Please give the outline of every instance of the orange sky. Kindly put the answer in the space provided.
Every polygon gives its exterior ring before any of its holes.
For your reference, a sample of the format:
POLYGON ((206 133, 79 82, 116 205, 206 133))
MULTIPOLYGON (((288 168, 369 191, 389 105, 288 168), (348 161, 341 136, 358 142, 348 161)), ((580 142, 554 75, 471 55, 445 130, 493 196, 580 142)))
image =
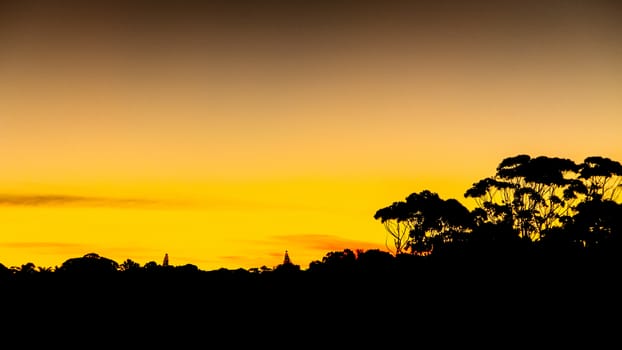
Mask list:
POLYGON ((171 264, 193 263, 203 269, 274 266, 282 261, 285 249, 304 268, 331 250, 384 248, 385 228, 372 218, 376 210, 425 188, 472 206, 462 195, 472 183, 493 173, 500 159, 521 153, 566 157, 579 162, 591 154, 622 160, 622 5, 613 1, 408 2, 289 2, 209 1, 52 2, 6 1, 0 7, 0 260, 6 267, 32 262, 39 266, 57 266, 67 259, 94 252, 121 262, 129 258, 142 264, 161 260, 168 252, 171 264))

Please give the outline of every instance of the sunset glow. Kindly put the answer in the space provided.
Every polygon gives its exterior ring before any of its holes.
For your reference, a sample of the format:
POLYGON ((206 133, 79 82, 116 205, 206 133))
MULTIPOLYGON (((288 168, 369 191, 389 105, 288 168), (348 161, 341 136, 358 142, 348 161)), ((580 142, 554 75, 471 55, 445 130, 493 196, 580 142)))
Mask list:
POLYGON ((426 188, 445 198, 456 198, 471 209, 473 203, 462 195, 471 184, 493 174, 500 159, 522 153, 570 158, 578 163, 591 154, 622 161, 622 8, 616 1, 473 2, 413 3, 369 2, 304 3, 271 1, 262 7, 253 2, 87 2, 36 3, 11 1, 0 4, 0 262, 8 267, 32 262, 39 266, 57 266, 67 259, 94 252, 117 261, 160 262, 166 253, 173 265, 194 264, 203 269, 273 267, 281 262, 285 251, 303 268, 332 250, 385 249, 385 228, 372 217, 376 210, 426 188))

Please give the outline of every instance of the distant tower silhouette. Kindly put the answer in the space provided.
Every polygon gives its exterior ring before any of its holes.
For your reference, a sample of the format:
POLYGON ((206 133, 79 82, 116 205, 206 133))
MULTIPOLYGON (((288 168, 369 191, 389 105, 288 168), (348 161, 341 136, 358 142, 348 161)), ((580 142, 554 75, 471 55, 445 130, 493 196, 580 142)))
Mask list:
POLYGON ((285 250, 283 265, 288 265, 292 264, 287 250, 285 250))
POLYGON ((169 260, 168 253, 165 253, 164 259, 163 262, 163 266, 168 266, 169 264, 169 260))

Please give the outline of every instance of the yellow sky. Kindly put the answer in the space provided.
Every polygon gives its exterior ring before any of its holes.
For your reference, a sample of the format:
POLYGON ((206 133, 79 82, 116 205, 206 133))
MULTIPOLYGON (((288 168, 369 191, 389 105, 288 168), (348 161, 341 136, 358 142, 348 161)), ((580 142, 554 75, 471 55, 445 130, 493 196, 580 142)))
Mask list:
POLYGON ((622 160, 622 58, 620 6, 610 2, 473 2, 472 6, 450 1, 444 7, 425 4, 406 8, 374 2, 325 7, 302 4, 279 7, 276 0, 268 10, 215 3, 212 7, 192 3, 125 6, 115 3, 62 6, 6 1, 0 11, 0 260, 6 267, 31 262, 43 266, 58 266, 66 259, 94 252, 119 261, 160 262, 167 252, 173 265, 191 263, 205 269, 270 266, 281 263, 285 249, 302 268, 331 250, 384 248, 385 231, 373 217, 375 210, 426 188, 472 206, 462 195, 473 182, 492 174, 500 159, 521 153, 566 157, 579 162, 591 154, 622 160))

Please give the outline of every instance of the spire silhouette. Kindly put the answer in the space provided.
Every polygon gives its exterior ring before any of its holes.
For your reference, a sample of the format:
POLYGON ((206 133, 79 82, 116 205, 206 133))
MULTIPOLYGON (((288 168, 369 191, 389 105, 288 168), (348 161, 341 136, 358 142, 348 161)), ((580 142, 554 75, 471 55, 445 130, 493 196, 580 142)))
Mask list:
POLYGON ((288 265, 292 264, 287 250, 285 250, 284 258, 283 263, 283 265, 288 265))
POLYGON ((161 265, 165 266, 168 266, 169 264, 169 260, 168 253, 165 253, 164 259, 163 260, 163 264, 161 265))

